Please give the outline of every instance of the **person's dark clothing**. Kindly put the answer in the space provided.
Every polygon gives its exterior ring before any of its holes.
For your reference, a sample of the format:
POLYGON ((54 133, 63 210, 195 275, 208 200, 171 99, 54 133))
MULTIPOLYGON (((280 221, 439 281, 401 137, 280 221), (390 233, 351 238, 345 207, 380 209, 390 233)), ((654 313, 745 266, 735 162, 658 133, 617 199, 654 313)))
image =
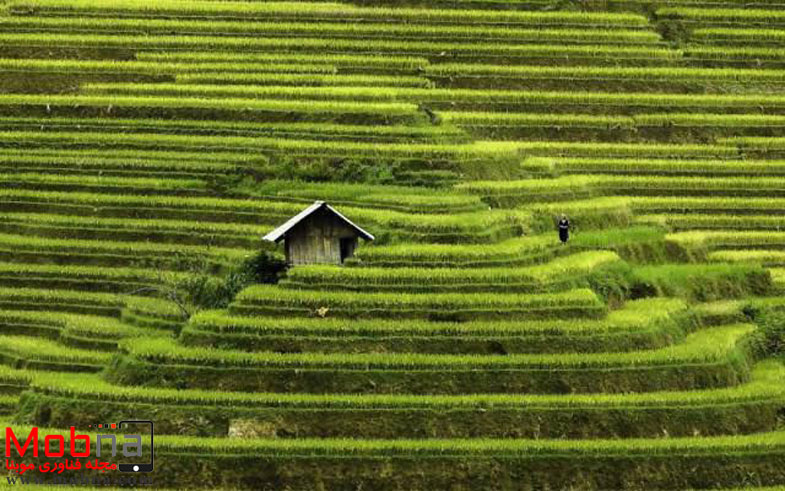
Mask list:
POLYGON ((562 243, 566 243, 569 239, 569 220, 563 219, 558 222, 559 233, 559 237, 562 243))

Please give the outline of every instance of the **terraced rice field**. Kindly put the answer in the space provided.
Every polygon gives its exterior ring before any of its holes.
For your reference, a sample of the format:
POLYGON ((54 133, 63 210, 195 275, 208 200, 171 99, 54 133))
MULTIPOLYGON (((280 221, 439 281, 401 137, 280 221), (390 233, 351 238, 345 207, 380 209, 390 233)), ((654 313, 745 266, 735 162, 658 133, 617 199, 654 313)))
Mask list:
POLYGON ((785 2, 722 0, 393 0, 321 1, 115 0, 0 0, 0 420, 22 436, 32 427, 70 440, 69 429, 136 418, 156 422, 154 487, 279 490, 527 490, 784 489, 785 466, 785 2), (281 272, 282 251, 260 238, 317 199, 326 201, 376 236, 343 265, 300 265, 281 272), (572 240, 560 245, 554 224, 563 213, 571 218, 572 240))

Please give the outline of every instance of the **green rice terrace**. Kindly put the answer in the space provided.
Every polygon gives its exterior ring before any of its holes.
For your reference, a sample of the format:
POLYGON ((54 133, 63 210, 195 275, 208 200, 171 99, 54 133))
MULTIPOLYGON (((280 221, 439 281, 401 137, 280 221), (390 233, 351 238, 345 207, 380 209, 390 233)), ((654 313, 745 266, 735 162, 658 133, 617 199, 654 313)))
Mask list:
POLYGON ((21 436, 32 427, 69 437, 69 428, 132 418, 155 421, 155 487, 278 490, 590 490, 785 489, 785 396, 785 0, 381 0, 331 1, 117 0, 0 0, 0 420, 21 436), (305 264, 286 267, 283 248, 261 238, 316 201, 325 201, 372 235, 343 265, 305 264), (560 243, 556 221, 565 214, 571 223, 570 241, 560 243))

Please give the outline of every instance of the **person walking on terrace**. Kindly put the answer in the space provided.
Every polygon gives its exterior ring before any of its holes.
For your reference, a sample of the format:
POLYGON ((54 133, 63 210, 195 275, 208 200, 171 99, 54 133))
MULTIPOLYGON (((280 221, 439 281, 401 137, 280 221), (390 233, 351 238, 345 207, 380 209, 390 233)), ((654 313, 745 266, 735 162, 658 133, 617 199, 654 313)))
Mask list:
POLYGON ((561 218, 558 223, 559 237, 562 244, 566 244, 569 239, 569 233, 570 223, 566 215, 563 214, 561 218))

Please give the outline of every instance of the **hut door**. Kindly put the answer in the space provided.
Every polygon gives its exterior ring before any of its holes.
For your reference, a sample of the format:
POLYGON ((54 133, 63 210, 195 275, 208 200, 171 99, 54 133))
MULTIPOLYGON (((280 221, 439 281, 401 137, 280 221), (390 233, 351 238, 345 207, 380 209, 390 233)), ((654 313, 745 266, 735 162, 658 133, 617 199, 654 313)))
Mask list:
POLYGON ((340 260, 342 264, 347 258, 352 257, 355 248, 356 238, 340 238, 340 260))

